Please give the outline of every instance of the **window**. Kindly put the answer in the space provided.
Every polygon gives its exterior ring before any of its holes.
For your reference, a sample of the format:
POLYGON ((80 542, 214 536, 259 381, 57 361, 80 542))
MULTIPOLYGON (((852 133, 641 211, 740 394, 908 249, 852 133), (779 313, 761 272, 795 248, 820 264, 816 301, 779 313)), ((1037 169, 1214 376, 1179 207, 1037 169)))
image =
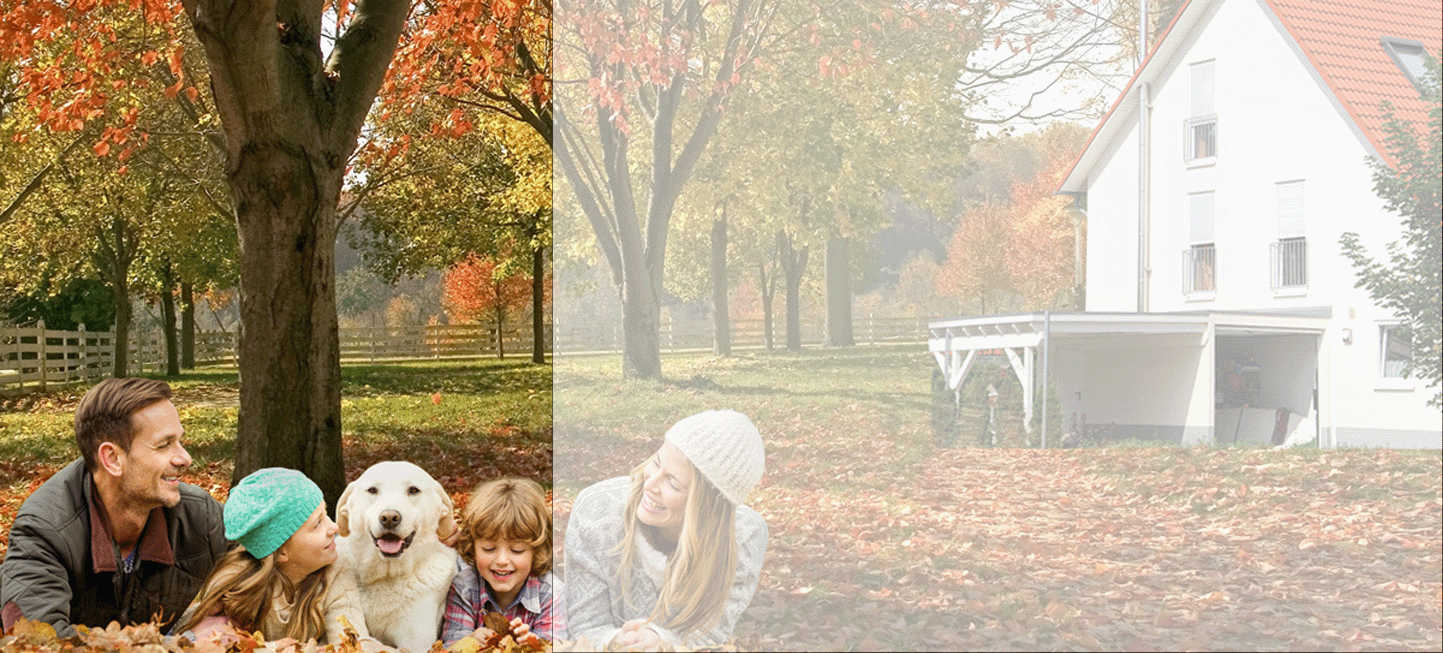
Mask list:
POLYGON ((1381 373, 1384 378, 1404 378, 1403 370, 1406 363, 1412 359, 1411 347, 1412 343, 1411 333, 1402 325, 1383 325, 1381 329, 1381 373))
POLYGON ((1422 43, 1418 41, 1385 36, 1381 40, 1383 47, 1404 75, 1422 93, 1421 81, 1426 71, 1425 63, 1426 53, 1422 43))
POLYGON ((1271 245, 1271 286, 1274 291, 1302 289, 1307 288, 1307 266, 1304 209, 1304 190, 1303 181, 1276 183, 1277 205, 1277 230, 1278 240, 1271 245))
POLYGON ((1191 64, 1191 115, 1185 122, 1184 149, 1185 161, 1189 163, 1202 162, 1217 155, 1217 123, 1214 105, 1214 60, 1191 64))
POLYGON ((1185 295, 1196 295, 1204 293, 1213 293, 1216 289, 1216 259, 1214 237, 1214 192, 1209 192, 1189 194, 1189 206, 1190 216, 1189 227, 1190 245, 1183 253, 1183 291, 1185 295))
POLYGON ((1300 237, 1281 239, 1271 245, 1271 259, 1272 263, 1271 288, 1276 291, 1290 289, 1303 289, 1307 288, 1306 251, 1306 239, 1300 237))

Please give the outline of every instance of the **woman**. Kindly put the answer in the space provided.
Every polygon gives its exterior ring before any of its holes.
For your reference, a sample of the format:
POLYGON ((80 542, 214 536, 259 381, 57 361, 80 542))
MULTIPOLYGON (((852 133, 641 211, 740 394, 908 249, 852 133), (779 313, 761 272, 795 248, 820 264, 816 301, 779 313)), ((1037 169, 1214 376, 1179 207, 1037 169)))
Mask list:
POLYGON ((592 485, 581 492, 573 507, 566 538, 566 607, 570 639, 589 641, 593 646, 651 647, 662 641, 696 647, 721 644, 729 637, 755 591, 766 548, 767 528, 759 513, 742 504, 763 475, 765 456, 760 434, 747 416, 728 410, 703 412, 683 419, 669 429, 658 452, 629 474, 592 485))

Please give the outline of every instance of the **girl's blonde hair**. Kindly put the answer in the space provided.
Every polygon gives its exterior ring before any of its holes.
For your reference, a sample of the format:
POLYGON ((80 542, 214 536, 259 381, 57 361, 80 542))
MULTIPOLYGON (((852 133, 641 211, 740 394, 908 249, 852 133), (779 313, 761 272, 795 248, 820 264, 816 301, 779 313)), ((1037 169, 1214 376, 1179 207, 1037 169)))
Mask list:
MULTIPOLYGON (((721 619, 733 582, 737 561, 735 522, 736 507, 692 464, 693 480, 688 491, 681 532, 675 549, 668 558, 659 599, 648 620, 685 635, 701 634, 721 619)), ((625 601, 630 605, 630 574, 637 557, 636 537, 646 535, 637 528, 653 529, 640 523, 636 516, 644 491, 646 462, 632 469, 623 540, 619 546, 621 557, 617 579, 625 601)))
POLYGON ((313 639, 323 639, 326 633, 323 606, 329 584, 327 566, 313 572, 296 585, 277 567, 274 553, 258 559, 238 543, 217 564, 205 583, 205 587, 193 604, 190 619, 176 628, 177 633, 191 630, 207 617, 218 613, 232 620, 236 629, 243 632, 260 632, 265 618, 273 609, 274 598, 279 594, 294 597, 285 635, 301 642, 313 639))
POLYGON ((531 575, 541 576, 550 570, 552 551, 552 517, 542 487, 533 480, 521 478, 503 478, 481 483, 474 490, 461 515, 460 538, 456 547, 463 560, 472 567, 476 566, 474 543, 479 540, 518 540, 527 542, 533 552, 531 575))

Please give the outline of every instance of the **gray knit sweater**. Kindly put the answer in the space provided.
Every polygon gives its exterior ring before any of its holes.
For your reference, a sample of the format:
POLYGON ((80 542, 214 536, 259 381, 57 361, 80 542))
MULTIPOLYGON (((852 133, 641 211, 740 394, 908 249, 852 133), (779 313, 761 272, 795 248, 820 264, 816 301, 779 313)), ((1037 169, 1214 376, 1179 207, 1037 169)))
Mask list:
MULTIPOLYGON (((638 563, 630 573, 631 604, 627 605, 616 579, 621 556, 617 549, 623 536, 629 478, 618 477, 597 483, 583 490, 575 501, 566 532, 565 551, 565 605, 569 639, 585 639, 598 648, 604 647, 618 634, 623 622, 649 617, 659 598, 667 555, 653 547, 644 538, 638 536, 638 563)), ((745 611, 756 589, 765 554, 767 535, 767 524, 757 512, 744 505, 736 509, 736 531, 738 546, 736 574, 722 617, 709 631, 688 637, 651 624, 665 641, 692 646, 720 645, 730 636, 740 615, 745 611)))

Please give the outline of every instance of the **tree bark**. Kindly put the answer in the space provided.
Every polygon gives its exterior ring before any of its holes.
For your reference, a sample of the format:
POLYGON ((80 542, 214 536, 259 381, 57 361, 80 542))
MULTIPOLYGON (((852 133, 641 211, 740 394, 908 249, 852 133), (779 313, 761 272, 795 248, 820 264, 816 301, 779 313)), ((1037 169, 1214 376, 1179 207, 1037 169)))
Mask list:
POLYGON ((531 361, 536 364, 545 364, 545 352, 549 349, 545 334, 544 319, 545 297, 545 249, 537 248, 532 254, 532 311, 533 349, 531 361))
POLYGON ((773 303, 775 295, 776 274, 768 275, 766 263, 758 264, 759 284, 761 288, 763 319, 763 334, 765 350, 774 350, 774 337, 773 324, 774 320, 773 303))
POLYGON ((175 301, 172 292, 174 288, 173 269, 168 261, 162 265, 161 271, 162 287, 160 298, 162 313, 162 325, 166 346, 166 376, 179 376, 180 370, 180 363, 179 340, 177 330, 177 321, 175 301))
POLYGON ((495 317, 496 319, 497 335, 498 359, 504 359, 504 331, 505 309, 502 282, 492 279, 494 296, 496 299, 495 317))
POLYGON ((238 227, 241 325, 238 352, 241 382, 234 482, 261 467, 282 466, 301 470, 319 485, 333 508, 345 484, 341 439, 339 346, 334 283, 334 247, 339 199, 347 163, 394 52, 411 3, 388 0, 357 0, 351 20, 323 63, 320 45, 323 2, 300 0, 248 4, 232 0, 182 0, 204 49, 228 155, 227 172, 238 227))
POLYGON ((725 209, 724 206, 721 217, 713 221, 711 236, 711 275, 715 348, 715 354, 719 356, 731 356, 731 335, 729 319, 727 267, 726 257, 728 241, 725 209))
POLYGON ((128 377, 128 341, 132 315, 129 281, 129 269, 138 251, 139 239, 116 207, 107 226, 95 228, 95 248, 91 254, 92 262, 102 278, 111 288, 114 300, 115 314, 112 366, 112 375, 115 379, 128 377))
POLYGON ((186 369, 195 369, 195 321, 194 288, 193 283, 187 281, 180 283, 181 299, 180 323, 181 327, 181 368, 186 369))
POLYGON ((778 255, 785 278, 786 294, 786 306, 787 350, 796 351, 801 350, 800 315, 800 286, 802 275, 805 269, 809 248, 805 246, 798 250, 793 248, 791 236, 780 230, 777 234, 777 245, 778 255))
POLYGON ((850 266, 847 239, 837 235, 831 235, 828 240, 825 258, 827 321, 826 319, 827 342, 828 347, 849 347, 855 345, 852 320, 852 294, 850 284, 850 266))

